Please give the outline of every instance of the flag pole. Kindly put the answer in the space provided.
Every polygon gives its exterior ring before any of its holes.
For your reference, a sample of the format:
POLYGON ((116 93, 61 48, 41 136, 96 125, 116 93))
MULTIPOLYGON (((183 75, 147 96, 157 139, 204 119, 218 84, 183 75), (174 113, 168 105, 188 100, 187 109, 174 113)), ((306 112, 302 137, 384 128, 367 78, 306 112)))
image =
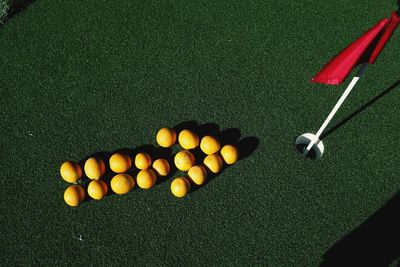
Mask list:
POLYGON ((312 149, 315 154, 315 158, 320 158, 324 151, 323 141, 319 139, 341 106, 354 88, 357 83, 364 74, 368 66, 374 63, 400 23, 400 4, 400 0, 396 0, 399 6, 399 9, 391 14, 390 18, 383 19, 377 23, 366 32, 330 60, 311 80, 314 83, 330 84, 331 85, 341 84, 348 76, 354 68, 362 63, 362 65, 357 74, 352 80, 316 134, 309 133, 305 133, 297 137, 295 143, 297 148, 301 148, 300 152, 306 157, 312 149))
MULTIPOLYGON (((365 72, 368 67, 368 63, 366 63, 362 65, 362 66, 355 77, 352 80, 332 110, 316 134, 316 137, 319 139, 321 135, 322 134, 341 106, 353 89, 359 80, 365 73, 365 72)), ((303 154, 305 155, 306 157, 309 152, 315 143, 314 141, 310 142, 303 154)))

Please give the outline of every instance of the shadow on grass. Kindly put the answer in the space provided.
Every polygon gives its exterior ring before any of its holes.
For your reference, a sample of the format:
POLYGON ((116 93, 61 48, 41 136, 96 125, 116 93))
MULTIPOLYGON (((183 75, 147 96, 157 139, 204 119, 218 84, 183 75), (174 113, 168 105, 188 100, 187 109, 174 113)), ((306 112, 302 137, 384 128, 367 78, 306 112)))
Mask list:
POLYGON ((12 18, 23 11, 30 5, 37 0, 11 0, 10 3, 9 9, 8 9, 6 17, 3 19, 3 23, 5 23, 12 18))
MULTIPOLYGON (((101 179, 106 183, 108 187, 108 191, 107 195, 111 195, 115 194, 111 189, 110 183, 112 179, 117 173, 113 172, 109 167, 109 160, 111 156, 115 153, 121 153, 127 155, 131 158, 132 162, 132 167, 125 173, 130 175, 134 178, 136 177, 139 171, 134 166, 134 157, 140 152, 149 154, 153 160, 160 158, 165 158, 169 163, 171 167, 170 173, 166 176, 157 176, 156 185, 172 177, 176 171, 175 166, 171 161, 170 157, 172 149, 167 148, 157 147, 153 145, 148 144, 133 148, 124 148, 116 150, 111 152, 107 152, 103 151, 94 153, 86 157, 78 163, 83 167, 87 159, 94 157, 103 160, 106 166, 106 170, 104 174, 101 179)), ((81 181, 81 183, 86 189, 91 180, 87 178, 84 172, 81 181)), ((139 188, 136 185, 132 190, 139 188)), ((88 195, 86 200, 89 200, 88 195)))
MULTIPOLYGON (((200 139, 206 135, 212 135, 218 138, 221 142, 221 146, 228 144, 235 144, 240 152, 239 161, 251 155, 257 148, 259 144, 258 138, 254 137, 246 137, 240 140, 241 134, 240 130, 236 128, 229 128, 224 130, 220 130, 220 126, 214 123, 199 124, 194 121, 187 121, 176 125, 173 129, 178 133, 186 128, 194 131, 198 135, 200 139)), ((164 148, 150 144, 146 144, 135 148, 124 148, 109 152, 104 151, 95 153, 88 156, 83 159, 79 163, 82 168, 88 158, 93 157, 99 158, 105 162, 106 166, 109 166, 109 159, 113 153, 122 153, 129 156, 132 160, 132 168, 126 172, 128 174, 135 178, 139 171, 134 166, 134 158, 140 152, 149 154, 151 157, 153 162, 157 159, 163 158, 167 160, 170 166, 170 171, 167 176, 161 176, 157 175, 156 185, 160 184, 170 179, 176 175, 178 171, 174 163, 175 154, 172 152, 172 148, 164 148)), ((192 192, 193 192, 204 186, 225 171, 230 165, 224 164, 220 173, 214 174, 208 171, 207 182, 200 186, 192 185, 192 192)), ((107 195, 115 194, 111 189, 110 184, 111 180, 116 174, 108 167, 106 167, 106 171, 104 175, 101 179, 106 182, 109 189, 107 195)), ((191 150, 196 160, 195 165, 201 165, 206 155, 198 148, 191 150)), ((80 183, 85 187, 86 189, 90 181, 84 173, 80 183)), ((88 196, 86 200, 91 200, 88 196)), ((136 185, 133 190, 138 188, 136 185)))
MULTIPOLYGON (((241 131, 237 128, 229 128, 222 130, 220 126, 214 123, 210 123, 200 124, 195 121, 187 121, 179 124, 172 128, 179 134, 179 132, 185 129, 189 129, 197 133, 200 139, 207 135, 215 136, 219 139, 221 143, 221 147, 228 144, 236 145, 239 151, 239 161, 251 155, 257 148, 259 144, 259 139, 253 136, 244 138, 240 140, 241 136, 241 131)), ((191 192, 197 191, 199 189, 205 186, 209 183, 214 179, 223 173, 223 172, 232 165, 223 164, 223 166, 220 172, 216 174, 208 170, 207 178, 205 183, 200 186, 192 184, 192 188, 191 192)), ((198 146, 197 148, 190 151, 195 155, 196 161, 196 165, 203 165, 203 161, 206 156, 198 146)))
MULTIPOLYGON (((373 98, 363 105, 358 109, 345 118, 337 124, 322 134, 320 139, 322 140, 339 129, 345 125, 355 117, 361 113, 374 104, 382 98, 387 95, 395 89, 400 85, 400 80, 399 80, 387 88, 382 92, 373 98)), ((315 159, 317 158, 317 154, 315 150, 316 148, 314 145, 313 147, 310 151, 306 156, 308 158, 315 159)), ((306 148, 306 144, 299 144, 295 146, 297 150, 300 154, 304 154, 304 152, 306 148)), ((298 137, 294 137, 294 142, 295 144, 298 137)))
POLYGON ((400 85, 400 80, 390 86, 382 92, 373 98, 358 109, 347 117, 334 126, 330 129, 321 135, 321 140, 326 137, 328 136, 337 130, 342 127, 351 120, 365 110, 374 104, 382 98, 391 92, 395 89, 400 85))
MULTIPOLYGON (((114 174, 107 166, 108 164, 108 158, 112 155, 108 152, 103 151, 101 152, 97 152, 91 155, 86 157, 83 159, 79 161, 79 165, 82 167, 83 173, 82 171, 82 176, 80 184, 87 190, 88 185, 91 181, 86 175, 84 171, 84 165, 87 160, 91 157, 94 157, 98 159, 102 159, 106 165, 106 170, 104 174, 101 178, 107 185, 108 186, 108 190, 107 195, 111 195, 116 194, 111 190, 110 183, 110 182, 114 174)), ((93 200, 87 193, 85 196, 85 202, 87 201, 91 201, 93 200)))
POLYGON ((323 262, 319 267, 348 266, 389 266, 400 258, 400 205, 400 193, 397 193, 380 209, 363 223, 333 246, 324 256, 323 262))

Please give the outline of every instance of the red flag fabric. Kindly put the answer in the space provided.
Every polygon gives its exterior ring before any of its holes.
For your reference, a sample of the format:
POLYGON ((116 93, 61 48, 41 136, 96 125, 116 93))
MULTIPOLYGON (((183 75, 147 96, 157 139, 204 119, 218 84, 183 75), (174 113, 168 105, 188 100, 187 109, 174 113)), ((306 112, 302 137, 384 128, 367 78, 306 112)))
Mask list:
POLYGON ((373 64, 376 60, 380 53, 383 49, 400 23, 400 16, 395 13, 397 12, 393 12, 389 22, 385 28, 384 32, 382 36, 376 46, 374 51, 372 53, 370 58, 368 62, 369 64, 373 64))
POLYGON ((400 17, 395 13, 393 13, 390 19, 383 19, 371 28, 359 38, 333 58, 320 70, 316 76, 312 78, 311 82, 333 85, 341 84, 348 76, 353 69, 355 67, 360 64, 367 63, 374 63, 400 22, 400 17))

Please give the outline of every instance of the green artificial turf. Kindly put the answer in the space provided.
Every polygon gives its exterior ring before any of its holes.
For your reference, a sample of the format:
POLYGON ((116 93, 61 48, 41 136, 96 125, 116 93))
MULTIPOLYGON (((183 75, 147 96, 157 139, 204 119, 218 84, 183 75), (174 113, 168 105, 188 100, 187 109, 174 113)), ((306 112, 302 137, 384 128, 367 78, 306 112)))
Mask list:
MULTIPOLYGON (((339 241, 365 222, 368 230, 361 230, 362 239, 349 249, 349 260, 380 259, 379 249, 391 244, 375 244, 358 258, 355 247, 368 243, 371 229, 397 229, 391 226, 385 227, 396 205, 385 212, 377 227, 368 228, 368 220, 388 202, 396 201, 400 183, 398 165, 400 156, 399 121, 399 32, 395 34, 376 64, 372 66, 332 122, 332 127, 354 114, 347 122, 324 138, 326 153, 320 161, 303 159, 292 145, 296 136, 305 132, 315 132, 345 88, 310 84, 309 79, 337 52, 380 19, 389 15, 395 4, 382 1, 319 1, 315 0, 293 1, 119 1, 84 1, 38 0, 0 27, 0 168, 0 211, 1 217, 0 244, 1 266, 24 265, 45 266, 68 265, 214 265, 319 266, 339 241), (235 128, 240 130, 241 138, 258 138, 258 144, 247 156, 183 199, 174 198, 169 191, 170 179, 147 191, 137 189, 124 196, 111 195, 99 202, 87 201, 74 209, 63 202, 63 193, 67 185, 59 176, 59 167, 64 160, 80 161, 97 152, 108 152, 155 143, 155 133, 163 126, 174 126, 187 121, 216 124, 221 130, 235 128)), ((387 256, 392 261, 400 254, 387 256)))

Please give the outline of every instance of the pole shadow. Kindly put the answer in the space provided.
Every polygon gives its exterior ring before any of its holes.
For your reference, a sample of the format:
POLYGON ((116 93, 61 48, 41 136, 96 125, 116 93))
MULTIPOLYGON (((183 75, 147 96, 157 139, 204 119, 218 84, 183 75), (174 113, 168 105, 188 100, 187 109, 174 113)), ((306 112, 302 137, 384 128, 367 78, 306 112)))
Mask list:
POLYGON ((398 192, 380 209, 363 223, 354 230, 339 241, 324 255, 323 261, 319 267, 354 266, 389 266, 400 258, 400 193, 398 192))
POLYGON ((368 108, 385 96, 391 92, 395 89, 400 85, 400 80, 390 86, 382 92, 373 98, 354 112, 344 119, 327 131, 321 135, 321 140, 325 138, 334 132, 342 127, 355 117, 368 108))

